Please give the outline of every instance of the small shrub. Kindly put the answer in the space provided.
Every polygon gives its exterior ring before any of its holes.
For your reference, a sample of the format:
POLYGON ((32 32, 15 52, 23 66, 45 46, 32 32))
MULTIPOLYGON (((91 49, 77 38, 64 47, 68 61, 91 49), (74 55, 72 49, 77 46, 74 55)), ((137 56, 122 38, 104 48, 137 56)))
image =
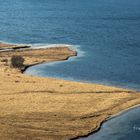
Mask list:
POLYGON ((11 61, 11 66, 15 68, 21 68, 25 65, 23 64, 24 62, 24 58, 21 56, 12 56, 11 61))

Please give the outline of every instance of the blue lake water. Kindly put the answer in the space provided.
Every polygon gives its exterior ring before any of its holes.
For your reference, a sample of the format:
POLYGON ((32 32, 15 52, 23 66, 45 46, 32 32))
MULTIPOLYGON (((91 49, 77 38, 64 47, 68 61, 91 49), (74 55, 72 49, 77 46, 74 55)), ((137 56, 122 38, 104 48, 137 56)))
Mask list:
POLYGON ((6 42, 29 44, 33 45, 34 47, 39 46, 48 46, 48 44, 69 44, 73 46, 73 48, 79 52, 79 57, 72 58, 68 61, 49 64, 43 64, 29 68, 26 73, 34 75, 55 77, 79 81, 98 83, 110 85, 119 86, 140 90, 140 0, 70 0, 0 0, 0 40, 6 42))

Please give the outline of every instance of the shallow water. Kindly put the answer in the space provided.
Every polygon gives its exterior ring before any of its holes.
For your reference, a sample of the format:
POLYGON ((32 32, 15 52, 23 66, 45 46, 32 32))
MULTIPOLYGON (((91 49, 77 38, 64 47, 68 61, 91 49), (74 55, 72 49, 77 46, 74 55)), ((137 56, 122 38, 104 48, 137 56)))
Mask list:
MULTIPOLYGON (((71 44, 79 53, 78 57, 71 58, 69 61, 38 65, 28 69, 26 73, 34 75, 55 77, 67 79, 87 82, 100 83, 110 85, 120 86, 140 90, 140 0, 67 0, 0 0, 0 40, 7 42, 26 44, 33 45, 33 47, 47 47, 53 44, 71 44)), ((134 117, 133 120, 139 124, 140 120, 134 117)), ((128 138, 126 134, 126 130, 122 129, 122 133, 128 138)), ((114 134, 110 136, 114 140, 114 134)), ((138 110, 136 117, 140 114, 138 110)), ((121 135, 116 133, 115 137, 121 135)), ((135 137, 135 133, 132 133, 135 137)))

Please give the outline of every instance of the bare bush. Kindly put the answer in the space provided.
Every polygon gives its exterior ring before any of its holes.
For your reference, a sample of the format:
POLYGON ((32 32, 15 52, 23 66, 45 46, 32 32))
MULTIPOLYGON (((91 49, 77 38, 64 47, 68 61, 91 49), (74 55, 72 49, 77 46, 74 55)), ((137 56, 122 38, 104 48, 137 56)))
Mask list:
POLYGON ((12 56, 11 61, 11 66, 15 68, 21 68, 25 65, 23 64, 24 62, 24 58, 21 56, 12 56))

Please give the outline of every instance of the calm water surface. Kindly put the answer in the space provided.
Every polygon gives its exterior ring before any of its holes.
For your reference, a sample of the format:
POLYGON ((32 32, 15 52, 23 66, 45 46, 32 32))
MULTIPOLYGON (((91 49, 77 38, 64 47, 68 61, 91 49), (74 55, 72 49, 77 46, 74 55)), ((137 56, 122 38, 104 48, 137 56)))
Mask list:
MULTIPOLYGON (((79 51, 79 57, 72 58, 68 61, 60 63, 44 64, 29 68, 26 73, 34 75, 56 77, 66 79, 104 84, 132 88, 140 91, 140 0, 69 0, 0 0, 0 40, 2 41, 15 43, 30 44, 34 46, 41 46, 46 47, 50 44, 68 44, 73 45, 73 48, 79 51)), ((112 132, 108 135, 114 139, 112 132)), ((134 118, 134 124, 136 119, 138 124, 140 120, 134 118)), ((122 129, 122 133, 126 134, 122 129)), ((137 110, 137 114, 140 114, 137 110)))

